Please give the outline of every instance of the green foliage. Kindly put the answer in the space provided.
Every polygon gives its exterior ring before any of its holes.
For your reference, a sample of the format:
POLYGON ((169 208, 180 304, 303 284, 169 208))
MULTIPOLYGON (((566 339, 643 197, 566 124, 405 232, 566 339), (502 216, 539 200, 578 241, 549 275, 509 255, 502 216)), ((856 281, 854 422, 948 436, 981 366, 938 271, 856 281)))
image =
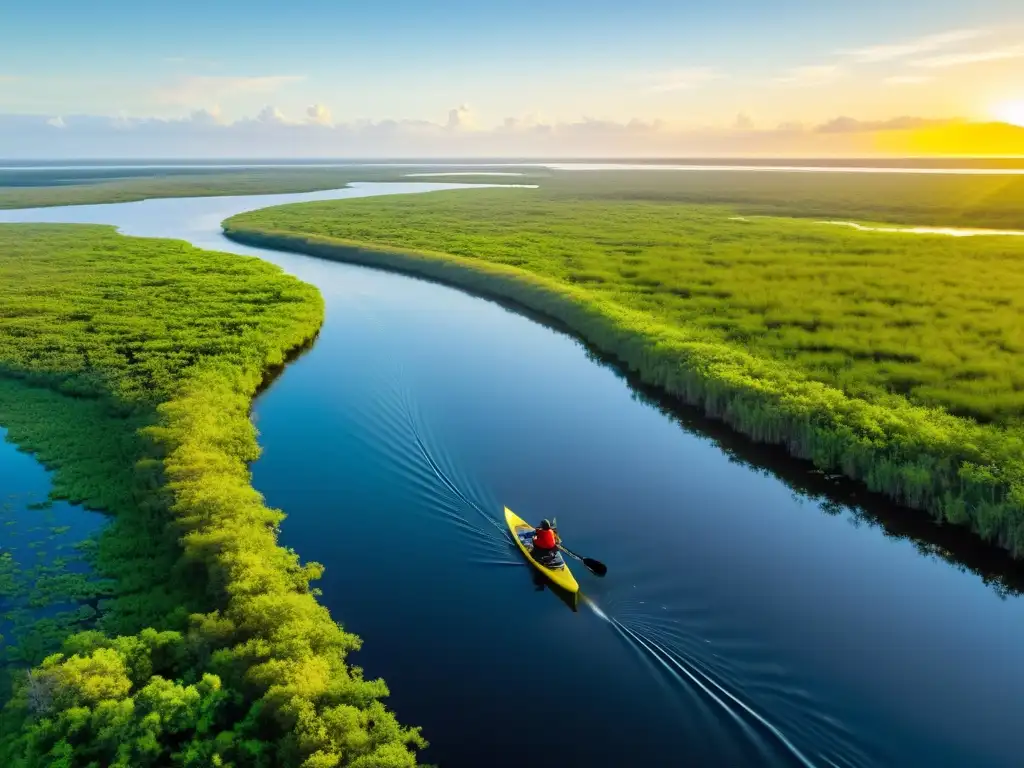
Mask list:
POLYGON ((133 173, 122 171, 123 178, 107 178, 103 175, 84 175, 70 184, 62 183, 47 173, 31 174, 27 172, 0 174, 0 209, 52 206, 130 202, 151 198, 211 196, 303 192, 344 187, 349 181, 362 179, 366 174, 338 169, 253 169, 204 172, 191 168, 188 173, 170 173, 166 170, 133 173))
POLYGON ((560 321, 602 351, 620 358, 645 381, 698 406, 760 441, 780 444, 823 469, 841 472, 901 502, 970 528, 1019 556, 1024 554, 1024 364, 1022 334, 1024 240, 1009 237, 968 239, 865 233, 794 220, 735 221, 731 209, 662 202, 593 199, 579 186, 566 189, 553 184, 541 191, 491 190, 281 206, 240 215, 224 223, 233 239, 422 274, 482 293, 503 296, 560 321))
MULTIPOLYGON (((1024 175, 983 175, 821 172, 817 173, 711 171, 676 172, 652 171, 597 171, 556 173, 542 184, 545 192, 566 199, 661 202, 683 204, 722 204, 746 214, 899 222, 903 224, 938 225, 1024 230, 1024 175)), ((986 164, 982 159, 970 165, 986 164)))
MULTIPOLYGON (((121 237, 108 227, 6 225, 0 229, 0 414, 11 438, 56 471, 54 493, 110 512, 114 518, 95 548, 84 548, 110 586, 97 629, 69 636, 61 649, 19 680, 0 721, 0 764, 21 768, 41 766, 184 766, 415 765, 415 750, 425 745, 417 729, 403 728, 379 701, 389 693, 382 681, 367 681, 344 661, 361 641, 341 628, 316 601, 310 583, 323 569, 276 545, 281 512, 267 508, 250 483, 248 465, 260 452, 248 414, 250 402, 267 372, 283 364, 287 353, 311 341, 323 319, 323 303, 317 291, 257 259, 201 251, 179 242, 121 237)), ((36 592, 44 603, 58 593, 93 602, 101 596, 74 575, 52 573, 42 580, 36 592)))
MULTIPOLYGON (((155 198, 299 193, 341 188, 352 182, 451 181, 444 178, 407 179, 406 174, 427 168, 328 168, 300 167, 209 169, 152 169, 138 168, 113 170, 97 167, 78 170, 0 170, 0 209, 128 202, 155 198)), ((491 183, 515 183, 517 177, 476 177, 475 180, 491 183)))

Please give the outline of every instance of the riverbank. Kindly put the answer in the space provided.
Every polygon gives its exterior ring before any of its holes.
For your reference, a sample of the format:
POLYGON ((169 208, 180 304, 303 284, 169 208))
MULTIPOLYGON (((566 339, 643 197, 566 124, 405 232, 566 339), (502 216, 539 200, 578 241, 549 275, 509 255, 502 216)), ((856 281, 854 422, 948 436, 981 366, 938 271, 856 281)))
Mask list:
POLYGON ((123 237, 111 227, 68 225, 2 225, 0 231, 0 419, 13 441, 55 470, 53 495, 111 513, 112 521, 99 539, 94 566, 114 585, 94 630, 66 637, 61 654, 47 658, 18 685, 0 720, 0 758, 41 766, 68 757, 110 765, 162 764, 177 752, 196 763, 248 763, 262 753, 281 765, 416 765, 415 750, 425 745, 417 730, 403 728, 381 702, 388 689, 345 663, 361 641, 334 622, 310 585, 324 570, 276 544, 282 513, 267 507, 251 485, 248 465, 260 454, 248 408, 266 376, 314 337, 324 318, 319 291, 260 260, 200 250, 179 241, 123 237))
POLYGON ((1003 239, 922 238, 916 245, 905 235, 837 231, 806 222, 728 222, 728 209, 684 207, 668 203, 589 200, 578 190, 561 196, 544 185, 547 194, 501 191, 289 206, 236 216, 223 223, 227 236, 242 242, 403 271, 516 302, 558 321, 599 350, 620 360, 641 378, 759 441, 776 444, 828 471, 840 472, 899 502, 968 528, 1019 557, 1024 551, 1024 474, 1019 391, 1012 385, 1021 360, 1012 340, 1019 252, 1003 239), (930 354, 952 340, 966 351, 1006 346, 987 371, 962 358, 949 386, 939 387, 951 362, 930 354), (957 340, 949 329, 978 322, 980 303, 991 328, 957 340), (955 307, 943 306, 942 284, 951 280, 966 290, 955 307), (665 243, 661 235, 673 226, 686 232, 684 241, 665 243), (1004 382, 994 394, 978 382, 1004 382), (917 281, 928 278, 933 292, 923 291, 917 281), (855 318, 852 336, 846 317, 855 318))

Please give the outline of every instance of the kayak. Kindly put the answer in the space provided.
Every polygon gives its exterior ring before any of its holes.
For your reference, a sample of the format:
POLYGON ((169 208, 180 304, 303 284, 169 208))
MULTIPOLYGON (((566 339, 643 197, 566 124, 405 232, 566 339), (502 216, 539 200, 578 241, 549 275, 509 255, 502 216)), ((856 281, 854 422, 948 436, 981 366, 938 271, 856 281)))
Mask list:
POLYGON ((556 550, 550 558, 541 562, 534 558, 531 552, 533 539, 536 529, 528 524, 505 506, 504 512, 507 524, 519 548, 531 564, 556 585, 569 593, 576 594, 579 590, 579 585, 563 559, 561 552, 556 550))

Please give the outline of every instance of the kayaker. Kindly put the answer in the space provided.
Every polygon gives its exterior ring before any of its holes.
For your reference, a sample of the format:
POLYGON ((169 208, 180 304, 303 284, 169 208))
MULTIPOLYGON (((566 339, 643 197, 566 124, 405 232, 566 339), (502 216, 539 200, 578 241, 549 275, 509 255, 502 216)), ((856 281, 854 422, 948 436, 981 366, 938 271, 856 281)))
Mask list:
POLYGON ((558 543, 556 532, 547 519, 541 521, 533 539, 533 551, 535 555, 544 556, 549 556, 557 549, 558 543))

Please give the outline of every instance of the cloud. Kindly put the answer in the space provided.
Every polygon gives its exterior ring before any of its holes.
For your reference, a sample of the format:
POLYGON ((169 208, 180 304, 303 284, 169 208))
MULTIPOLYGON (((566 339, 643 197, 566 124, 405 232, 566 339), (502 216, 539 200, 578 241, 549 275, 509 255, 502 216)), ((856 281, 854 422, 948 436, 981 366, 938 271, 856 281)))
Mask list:
MULTIPOLYGON (((55 159, 185 157, 191 158, 322 157, 372 158, 397 157, 584 157, 753 156, 788 157, 871 156, 887 152, 878 143, 880 135, 909 143, 915 135, 913 129, 936 126, 960 133, 974 129, 975 125, 910 117, 868 121, 843 116, 816 126, 784 124, 775 128, 757 129, 741 115, 733 126, 694 128, 658 120, 611 121, 585 117, 574 121, 545 121, 536 116, 508 118, 494 127, 461 128, 469 109, 461 105, 439 120, 363 120, 326 125, 314 121, 308 109, 301 119, 290 119, 276 107, 268 106, 255 116, 227 122, 214 110, 197 110, 182 118, 168 119, 94 115, 36 115, 0 114, 0 145, 10 158, 50 157, 55 159)), ((1009 129, 999 148, 1003 153, 1024 154, 1024 129, 1009 129)), ((961 141, 991 152, 986 136, 961 141)))
POLYGON ((747 115, 742 113, 737 115, 734 125, 734 129, 740 131, 749 131, 754 130, 755 126, 751 118, 747 115))
POLYGON ((218 125, 223 124, 222 121, 219 107, 216 105, 208 109, 201 109, 191 112, 189 120, 198 125, 218 125))
POLYGON ((452 131, 472 129, 475 127, 475 120, 472 111, 468 105, 463 104, 456 108, 449 110, 448 117, 447 128, 452 131))
POLYGON ((916 85, 930 82, 934 79, 930 76, 916 75, 901 75, 899 76, 893 76, 885 78, 884 82, 889 85, 901 86, 916 85))
POLYGON ((266 124, 288 125, 290 122, 278 108, 268 105, 259 112, 255 118, 255 122, 266 124))
POLYGON ((813 130, 819 133, 858 133, 888 131, 903 131, 948 124, 951 120, 939 120, 906 116, 878 121, 862 121, 851 117, 841 116, 818 126, 813 130))
POLYGON ((324 126, 328 126, 332 125, 332 115, 330 110, 325 106, 321 104, 315 104, 308 107, 306 111, 307 116, 310 122, 324 126))
POLYGON ((783 76, 774 78, 774 82, 781 85, 800 87, 812 87, 827 84, 837 79, 843 73, 838 65, 814 65, 812 66, 804 66, 791 69, 783 76))
POLYGON ((900 43, 871 46, 858 49, 838 51, 838 54, 848 56, 861 63, 875 63, 886 62, 931 52, 962 42, 973 40, 990 34, 989 30, 975 29, 960 29, 930 35, 900 43))
POLYGON ((60 129, 66 128, 66 124, 60 115, 46 120, 46 124, 52 127, 60 129))
POLYGON ((691 67, 648 74, 642 78, 649 83, 645 89, 652 92, 668 92, 691 89, 712 81, 723 79, 725 75, 714 68, 708 67, 691 67))
POLYGON ((980 51, 957 54, 950 54, 922 59, 909 62, 911 66, 927 68, 946 68, 988 62, 1024 58, 1024 44, 985 51, 980 51))
POLYGON ((160 88, 154 92, 153 97, 156 102, 167 105, 188 106, 199 104, 218 103, 232 96, 242 94, 267 94, 276 92, 286 85, 303 80, 305 76, 285 75, 251 77, 241 76, 192 76, 181 79, 172 85, 160 88))

